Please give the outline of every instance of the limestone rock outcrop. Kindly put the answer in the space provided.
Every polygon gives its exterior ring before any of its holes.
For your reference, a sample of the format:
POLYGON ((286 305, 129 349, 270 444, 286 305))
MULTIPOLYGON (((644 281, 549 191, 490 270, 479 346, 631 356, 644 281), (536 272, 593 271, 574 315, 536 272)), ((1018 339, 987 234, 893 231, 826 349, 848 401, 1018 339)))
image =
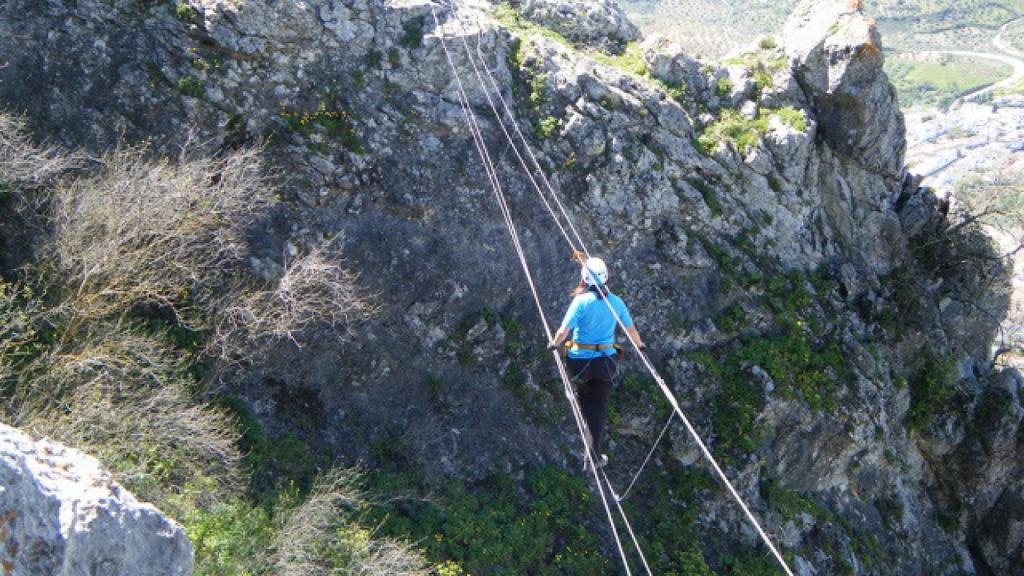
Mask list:
POLYGON ((798 6, 786 24, 783 39, 788 54, 795 62, 796 76, 812 100, 824 136, 835 151, 858 162, 866 169, 897 179, 902 177, 906 147, 904 119, 897 102, 895 91, 883 71, 882 39, 874 21, 864 13, 861 1, 823 2, 819 0, 806 0, 798 6))
POLYGON ((14 428, 0 423, 0 574, 17 576, 189 576, 193 566, 192 547, 182 527, 149 504, 140 502, 106 473, 97 460, 76 450, 46 440, 36 441, 14 428))
POLYGON ((553 28, 573 41, 614 51, 620 51, 626 43, 639 39, 641 35, 637 27, 632 23, 614 0, 520 0, 517 6, 525 17, 540 24, 553 28))
MULTIPOLYGON (((206 141, 211 151, 264 142, 269 163, 287 174, 288 212, 267 232, 266 245, 307 245, 343 231, 348 264, 383 306, 344 350, 325 341, 272 350, 266 366, 233 389, 276 429, 315 430, 315 440, 336 458, 365 459, 377 438, 394 438, 403 457, 435 478, 455 475, 470 482, 537 463, 568 463, 576 438, 536 339, 540 330, 469 133, 440 38, 442 32, 506 191, 546 307, 560 308, 579 275, 498 126, 476 72, 488 69, 591 249, 612 262, 614 289, 626 295, 659 366, 716 450, 727 446, 722 383, 693 354, 727 356, 743 345, 807 344, 783 352, 783 367, 828 353, 845 369, 817 367, 807 391, 835 402, 812 407, 800 390, 771 375, 771 362, 756 358, 735 367, 752 405, 745 449, 733 455, 729 471, 805 574, 833 573, 912 576, 1009 565, 1020 547, 1020 490, 999 484, 1016 473, 1021 448, 1019 384, 993 370, 989 349, 1006 306, 1005 273, 979 236, 950 250, 948 208, 903 170, 903 120, 883 70, 878 33, 857 1, 825 0, 802 2, 780 41, 758 42, 722 65, 700 61, 655 38, 642 45, 647 70, 594 49, 612 50, 635 35, 610 3, 515 2, 522 17, 554 29, 532 36, 495 18, 492 2, 465 0, 455 12, 426 0, 200 0, 147 6, 98 0, 8 0, 0 9, 0 105, 26 115, 36 130, 70 146, 103 149, 119 142, 152 140, 161 153, 190 138, 206 141), (935 348, 952 357, 960 369, 956 410, 920 431, 904 424, 914 393, 906 383, 924 352, 935 348), (986 448, 963 432, 972 420, 986 421, 999 456, 995 469, 980 468, 968 487, 954 481, 986 448), (786 514, 774 510, 761 489, 771 480, 806 496, 810 511, 786 514), (1009 391, 996 414, 987 414, 981 393, 995 382, 1009 391), (301 419, 290 420, 297 398, 304 399, 301 419)), ((699 528, 712 560, 757 541, 729 500, 708 490, 699 497, 699 528)), ((646 405, 615 431, 617 460, 642 459, 655 426, 646 405)), ((671 452, 683 467, 698 461, 684 434, 673 435, 671 452)))

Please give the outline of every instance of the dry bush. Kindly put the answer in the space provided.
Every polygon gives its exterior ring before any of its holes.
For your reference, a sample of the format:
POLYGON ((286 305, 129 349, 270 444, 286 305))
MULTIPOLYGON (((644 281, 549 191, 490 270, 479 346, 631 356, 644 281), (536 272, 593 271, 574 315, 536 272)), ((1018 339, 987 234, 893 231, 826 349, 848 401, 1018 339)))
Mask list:
POLYGON ((250 362, 266 344, 284 339, 298 343, 299 335, 316 326, 329 326, 341 336, 352 322, 373 310, 357 292, 354 275, 343 267, 333 241, 286 264, 282 276, 271 283, 256 276, 250 262, 249 237, 262 228, 275 203, 273 189, 259 161, 259 150, 240 151, 221 159, 191 158, 187 150, 177 162, 147 160, 141 148, 114 152, 103 159, 103 169, 95 175, 59 186, 52 196, 54 231, 51 241, 68 316, 74 319, 68 334, 74 334, 75 323, 129 311, 141 304, 155 304, 174 313, 174 322, 213 334, 208 351, 218 359, 235 362, 250 362))
POLYGON ((424 559, 404 543, 388 539, 378 539, 369 531, 345 521, 346 516, 350 517, 364 504, 357 485, 359 477, 352 471, 334 470, 319 480, 307 500, 300 506, 286 514, 274 543, 274 552, 270 561, 272 573, 278 576, 316 576, 337 575, 360 576, 426 576, 430 572, 424 559))
POLYGON ((61 284, 66 287, 66 303, 78 320, 97 318, 126 311, 141 303, 158 303, 173 310, 179 323, 200 325, 216 295, 235 289, 243 281, 248 265, 248 235, 260 226, 274 200, 256 150, 241 151, 220 159, 188 159, 185 152, 178 162, 148 160, 143 149, 126 149, 104 156, 99 173, 57 186, 52 196, 53 223, 52 250, 61 284))
POLYGON ((191 496, 195 505, 206 506, 239 487, 241 467, 233 421, 219 411, 194 403, 181 380, 182 363, 160 339, 132 335, 133 331, 112 327, 107 331, 89 334, 90 341, 80 351, 41 358, 46 364, 37 381, 21 387, 25 394, 21 401, 23 425, 31 431, 83 449, 96 456, 107 465, 118 479, 144 499, 163 504, 188 491, 197 492, 191 496))
POLYGON ((299 346, 299 336, 316 327, 329 327, 346 331, 358 320, 372 313, 375 308, 357 291, 356 276, 343 267, 340 254, 333 241, 287 263, 281 276, 272 287, 249 291, 223 307, 212 343, 217 355, 224 359, 244 357, 248 351, 261 349, 270 342, 289 340, 299 346))
POLYGON ((6 114, 0 114, 0 192, 6 187, 17 185, 41 186, 51 182, 70 168, 77 164, 77 159, 60 151, 56 147, 40 146, 32 142, 21 120, 6 114))
POLYGON ((0 397, 5 397, 11 394, 15 388, 22 368, 31 361, 38 328, 43 309, 38 299, 26 289, 0 281, 0 397))
POLYGON ((180 387, 116 390, 103 387, 80 387, 66 400, 67 414, 52 412, 29 425, 30 430, 79 448, 99 458, 117 478, 143 500, 153 502, 176 516, 180 516, 176 499, 185 493, 189 499, 189 507, 206 508, 224 499, 240 486, 241 471, 240 456, 236 447, 232 419, 206 406, 194 404, 180 387))

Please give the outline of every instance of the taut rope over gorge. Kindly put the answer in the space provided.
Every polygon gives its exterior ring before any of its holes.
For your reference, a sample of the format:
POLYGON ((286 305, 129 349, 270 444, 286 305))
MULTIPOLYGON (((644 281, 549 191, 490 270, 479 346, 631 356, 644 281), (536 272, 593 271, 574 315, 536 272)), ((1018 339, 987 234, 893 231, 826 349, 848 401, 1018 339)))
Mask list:
MULTIPOLYGON (((478 44, 475 57, 464 34, 460 34, 467 58, 473 69, 485 98, 514 154, 572 251, 574 257, 584 265, 589 254, 572 220, 537 161, 492 73, 488 70, 478 44), (503 109, 550 194, 554 199, 560 213, 584 250, 579 250, 546 197, 512 137, 484 79, 484 75, 488 76, 490 86, 500 99, 503 109)), ((436 6, 432 5, 431 11, 446 60, 455 80, 460 105, 481 161, 489 179, 539 315, 548 341, 552 340, 553 333, 548 322, 497 172, 478 124, 459 72, 447 46, 445 29, 437 15, 436 6)), ((722 483, 727 489, 787 575, 793 576, 793 572, 762 526, 724 472, 702 438, 683 411, 675 395, 607 300, 603 299, 614 317, 618 326, 623 329, 634 350, 683 424, 722 483)), ((595 465, 595 456, 587 446, 585 425, 568 375, 560 354, 556 351, 553 355, 585 447, 585 453, 613 534, 619 555, 628 576, 632 574, 605 492, 606 484, 648 575, 652 574, 644 554, 621 503, 606 474, 595 465)), ((448 4, 449 13, 455 14, 454 4, 448 4)), ((659 437, 658 443, 670 424, 671 419, 659 437)), ((635 477, 626 494, 636 482, 635 477)), ((640 471, 647 465, 646 460, 640 471)))

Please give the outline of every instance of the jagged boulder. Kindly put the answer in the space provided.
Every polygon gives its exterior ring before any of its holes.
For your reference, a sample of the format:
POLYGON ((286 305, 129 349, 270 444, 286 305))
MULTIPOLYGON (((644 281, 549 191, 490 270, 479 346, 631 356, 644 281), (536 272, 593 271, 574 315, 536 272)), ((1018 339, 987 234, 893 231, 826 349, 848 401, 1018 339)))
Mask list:
POLYGON ((106 473, 97 460, 76 450, 48 441, 35 441, 14 428, 0 424, 0 566, 4 575, 45 576, 110 576, 114 575, 187 576, 193 571, 193 551, 182 527, 151 505, 140 502, 106 473))
POLYGON ((641 37, 639 30, 632 24, 618 5, 612 0, 522 0, 519 7, 523 15, 531 20, 559 31, 572 41, 618 52, 626 44, 641 37))
POLYGON ((904 121, 895 93, 884 72, 881 38, 874 21, 865 14, 860 0, 803 0, 785 25, 784 42, 789 56, 794 60, 797 78, 812 102, 821 121, 821 131, 833 150, 861 164, 864 168, 896 178, 902 173, 906 146, 904 121))

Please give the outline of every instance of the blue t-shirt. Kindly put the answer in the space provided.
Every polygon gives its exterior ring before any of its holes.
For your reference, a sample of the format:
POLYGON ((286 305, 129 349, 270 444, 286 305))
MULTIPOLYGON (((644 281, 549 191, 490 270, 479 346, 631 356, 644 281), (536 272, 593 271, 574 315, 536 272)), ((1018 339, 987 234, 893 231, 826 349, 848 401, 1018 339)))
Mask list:
MULTIPOLYGON (((574 298, 562 323, 562 327, 572 330, 572 340, 577 343, 590 345, 611 344, 615 343, 615 331, 617 324, 615 317, 609 309, 609 302, 625 327, 630 328, 634 325, 630 314, 622 299, 613 294, 608 294, 607 303, 591 290, 574 298)), ((569 358, 586 359, 617 354, 614 349, 597 351, 593 350, 569 350, 569 358)))

